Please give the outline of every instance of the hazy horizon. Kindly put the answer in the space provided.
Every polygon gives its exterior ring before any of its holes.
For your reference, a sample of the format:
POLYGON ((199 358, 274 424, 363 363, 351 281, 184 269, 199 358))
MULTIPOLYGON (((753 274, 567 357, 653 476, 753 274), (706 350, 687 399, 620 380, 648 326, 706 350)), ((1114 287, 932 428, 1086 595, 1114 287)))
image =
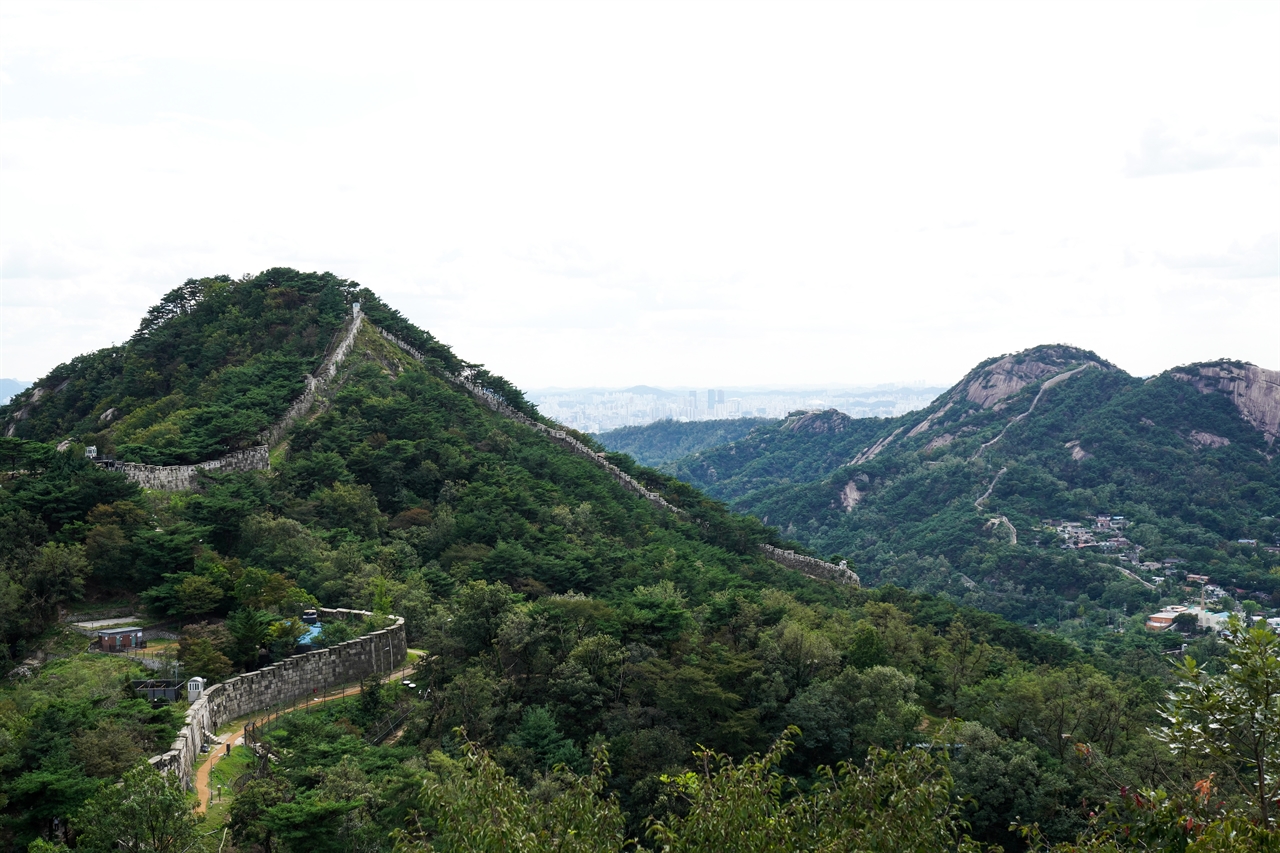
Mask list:
POLYGON ((273 4, 8 2, 0 5, 0 375, 38 377, 79 354, 127 340, 148 308, 188 278, 253 273, 275 266, 330 272, 366 284, 418 326, 522 388, 609 386, 866 386, 901 380, 947 386, 988 356, 1058 341, 1094 351, 1135 376, 1223 356, 1280 368, 1280 82, 1280 3, 718 3, 273 4))

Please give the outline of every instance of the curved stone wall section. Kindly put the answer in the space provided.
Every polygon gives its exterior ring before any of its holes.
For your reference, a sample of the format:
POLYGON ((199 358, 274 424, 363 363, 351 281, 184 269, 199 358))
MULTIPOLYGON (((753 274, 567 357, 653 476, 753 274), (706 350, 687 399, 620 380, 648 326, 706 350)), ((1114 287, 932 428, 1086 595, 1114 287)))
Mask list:
POLYGON ((353 347, 363 316, 356 303, 339 342, 322 363, 317 376, 305 375, 306 388, 303 393, 294 401, 281 419, 258 436, 262 446, 235 452, 222 457, 193 465, 157 466, 123 462, 104 463, 104 467, 123 472, 127 478, 145 488, 172 491, 188 490, 195 487, 197 470, 219 470, 233 472, 260 470, 270 470, 269 448, 279 442, 290 427, 310 410, 319 396, 328 388, 342 363, 353 347))
MULTIPOLYGON (((394 617, 393 626, 331 647, 293 656, 272 665, 207 688, 203 696, 190 706, 182 728, 168 751, 148 759, 159 771, 176 773, 186 788, 191 786, 196 758, 204 744, 212 742, 216 730, 229 721, 273 706, 290 703, 317 692, 323 693, 327 687, 354 682, 371 675, 390 673, 407 658, 407 645, 403 618, 394 617)), ((351 617, 365 618, 374 615, 366 612, 341 609, 319 609, 319 616, 332 618, 351 617)))
POLYGON ((104 468, 121 472, 130 480, 144 488, 171 491, 187 490, 195 487, 198 470, 236 472, 269 469, 269 449, 266 445, 235 452, 219 458, 192 465, 158 466, 135 463, 112 461, 101 463, 104 468))
POLYGON ((803 555, 797 554, 793 551, 780 549, 768 544, 762 544, 758 547, 766 557, 786 567, 800 572, 810 577, 825 580, 829 580, 848 585, 860 586, 860 578, 844 564, 837 565, 803 555))

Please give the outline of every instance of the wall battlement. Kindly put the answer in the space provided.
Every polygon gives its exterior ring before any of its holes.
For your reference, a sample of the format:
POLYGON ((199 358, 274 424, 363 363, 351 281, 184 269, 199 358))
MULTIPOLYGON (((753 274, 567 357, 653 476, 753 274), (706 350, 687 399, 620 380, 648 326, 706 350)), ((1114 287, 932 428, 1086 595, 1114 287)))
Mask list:
MULTIPOLYGON (((149 762, 160 771, 176 773, 186 788, 191 789, 196 759, 204 745, 212 743, 217 730, 231 720, 274 706, 291 703, 330 686, 350 683, 378 673, 390 674, 407 656, 407 643, 403 618, 392 617, 395 621, 392 626, 331 647, 293 656, 259 670, 241 675, 210 687, 188 709, 184 724, 168 751, 150 758, 149 762)), ((364 611, 320 608, 321 617, 339 618, 347 616, 368 617, 374 615, 364 611)))

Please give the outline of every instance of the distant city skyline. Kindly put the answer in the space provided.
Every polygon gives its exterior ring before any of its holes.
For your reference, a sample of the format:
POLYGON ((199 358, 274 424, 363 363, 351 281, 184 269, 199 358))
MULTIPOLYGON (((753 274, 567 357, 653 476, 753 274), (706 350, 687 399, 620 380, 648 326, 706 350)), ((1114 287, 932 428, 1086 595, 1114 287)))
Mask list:
POLYGON ((854 417, 892 417, 925 407, 949 387, 895 384, 866 388, 778 388, 766 389, 720 388, 698 389, 681 388, 669 390, 651 386, 634 386, 623 389, 586 388, 580 389, 537 389, 526 391, 526 396, 545 416, 582 432, 600 433, 625 426, 640 426, 660 420, 697 421, 745 418, 749 417, 780 418, 796 410, 835 409, 854 417))

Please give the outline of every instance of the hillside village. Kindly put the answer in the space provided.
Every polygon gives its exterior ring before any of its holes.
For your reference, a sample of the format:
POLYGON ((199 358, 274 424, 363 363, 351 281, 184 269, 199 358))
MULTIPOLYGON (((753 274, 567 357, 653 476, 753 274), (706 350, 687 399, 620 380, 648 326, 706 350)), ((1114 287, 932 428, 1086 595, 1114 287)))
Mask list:
MULTIPOLYGON (((1132 523, 1124 517, 1099 514, 1090 523, 1047 519, 1042 521, 1043 528, 1056 536, 1059 548, 1066 550, 1094 549, 1115 559, 1120 572, 1151 590, 1157 590, 1175 598, 1182 596, 1181 603, 1164 605, 1147 617, 1145 624, 1149 631, 1181 630, 1186 633, 1205 632, 1218 633, 1226 630, 1231 616, 1237 615, 1246 622, 1264 625, 1280 633, 1280 616, 1266 617, 1255 613, 1272 602, 1267 593, 1239 588, 1229 590, 1210 582, 1210 576, 1186 571, 1180 568, 1187 561, 1178 557, 1166 557, 1159 561, 1142 559, 1143 547, 1129 540, 1123 533, 1132 523), (1253 596, 1249 599, 1255 606, 1253 614, 1241 606, 1234 597, 1253 596)), ((1257 539, 1240 539, 1238 545, 1258 546, 1257 539)), ((1263 545, 1263 550, 1273 553, 1280 552, 1280 547, 1263 545)))

